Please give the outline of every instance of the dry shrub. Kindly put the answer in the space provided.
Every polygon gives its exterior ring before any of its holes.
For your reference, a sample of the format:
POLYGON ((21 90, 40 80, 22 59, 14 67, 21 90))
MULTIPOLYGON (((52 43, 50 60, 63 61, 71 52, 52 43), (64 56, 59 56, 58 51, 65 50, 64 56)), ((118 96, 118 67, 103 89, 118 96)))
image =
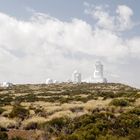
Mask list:
POLYGON ((17 120, 11 119, 4 117, 0 117, 0 127, 5 128, 14 128, 18 126, 18 121, 17 120))
POLYGON ((5 111, 2 113, 2 116, 8 116, 9 115, 13 108, 14 107, 10 105, 7 105, 2 107, 5 111))
POLYGON ((29 112, 30 116, 31 116, 35 115, 35 111, 33 110, 29 110, 29 112))
POLYGON ((56 118, 67 117, 73 118, 74 117, 74 113, 73 113, 69 110, 65 111, 63 111, 57 112, 52 115, 48 117, 48 121, 49 121, 56 118))
POLYGON ((60 106, 49 106, 51 107, 46 107, 45 109, 48 115, 51 115, 57 112, 62 111, 62 107, 60 106))
POLYGON ((140 98, 136 99, 136 100, 134 104, 136 106, 140 106, 140 98))
POLYGON ((93 111, 94 109, 98 108, 101 109, 99 108, 104 108, 108 106, 111 101, 111 99, 102 100, 100 99, 98 100, 91 100, 84 104, 84 106, 85 110, 89 111, 93 111))
POLYGON ((83 108, 83 105, 85 104, 81 103, 66 103, 62 104, 62 109, 65 110, 70 110, 76 108, 83 108))
POLYGON ((56 103, 53 103, 41 101, 37 101, 37 102, 32 103, 32 106, 36 108, 37 107, 41 107, 45 109, 45 108, 54 106, 58 106, 60 104, 56 103))
POLYGON ((48 120, 46 118, 37 116, 34 116, 34 117, 27 119, 22 122, 22 126, 24 129, 28 127, 29 125, 34 124, 40 124, 46 122, 48 120))
POLYGON ((20 105, 25 107, 27 109, 30 107, 31 103, 27 102, 21 102, 20 105))

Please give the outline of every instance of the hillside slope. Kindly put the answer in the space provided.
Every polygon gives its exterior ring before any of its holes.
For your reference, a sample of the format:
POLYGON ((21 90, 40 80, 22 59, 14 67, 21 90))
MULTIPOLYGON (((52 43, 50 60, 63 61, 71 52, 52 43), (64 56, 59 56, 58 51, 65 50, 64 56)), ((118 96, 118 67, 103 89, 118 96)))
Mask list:
POLYGON ((16 85, 10 88, 0 88, 0 130, 1 128, 0 138, 4 136, 3 129, 7 133, 10 140, 13 137, 19 136, 27 140, 34 139, 44 139, 71 140, 108 140, 113 140, 122 139, 126 140, 131 139, 139 140, 140 128, 140 90, 129 86, 117 83, 99 84, 93 84, 83 83, 79 84, 65 83, 55 84, 50 85, 40 84, 34 85, 30 84, 26 85, 16 85))

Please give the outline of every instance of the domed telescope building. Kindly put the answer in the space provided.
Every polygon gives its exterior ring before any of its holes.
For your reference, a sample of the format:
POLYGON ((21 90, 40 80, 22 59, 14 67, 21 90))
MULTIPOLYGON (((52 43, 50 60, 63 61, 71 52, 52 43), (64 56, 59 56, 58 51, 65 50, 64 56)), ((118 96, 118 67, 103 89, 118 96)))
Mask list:
POLYGON ((7 88, 12 87, 14 85, 12 83, 8 82, 4 82, 0 84, 0 87, 7 88))
POLYGON ((49 78, 47 79, 46 80, 46 84, 53 84, 53 80, 49 78))

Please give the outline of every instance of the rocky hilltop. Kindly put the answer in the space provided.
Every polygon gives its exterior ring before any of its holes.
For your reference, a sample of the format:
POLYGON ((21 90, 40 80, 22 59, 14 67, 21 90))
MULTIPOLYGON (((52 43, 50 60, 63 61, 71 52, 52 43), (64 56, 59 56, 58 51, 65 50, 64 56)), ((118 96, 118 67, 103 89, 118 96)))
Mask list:
POLYGON ((43 84, 38 84, 14 85, 8 88, 0 88, 0 139, 23 140, 21 139, 28 140, 56 140, 109 140, 139 140, 140 136, 140 90, 126 85, 117 83, 97 84, 93 84, 83 83, 79 84, 65 83, 59 84, 51 84, 47 85, 43 84))

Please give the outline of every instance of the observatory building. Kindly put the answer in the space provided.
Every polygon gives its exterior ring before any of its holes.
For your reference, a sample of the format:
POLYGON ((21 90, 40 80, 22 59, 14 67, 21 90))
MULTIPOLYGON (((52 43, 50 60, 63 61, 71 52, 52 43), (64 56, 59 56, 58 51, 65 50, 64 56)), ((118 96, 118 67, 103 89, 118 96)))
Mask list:
POLYGON ((75 70, 72 75, 72 82, 75 83, 81 83, 81 73, 80 73, 76 70, 75 70))
POLYGON ((4 82, 0 84, 0 86, 5 88, 12 87, 14 85, 12 83, 8 82, 4 82))
POLYGON ((46 80, 46 84, 53 84, 53 80, 49 78, 47 79, 46 80))
POLYGON ((49 84, 47 85, 52 84, 58 84, 59 82, 59 81, 48 78, 48 80, 47 78, 45 84, 49 84))
POLYGON ((95 64, 95 68, 93 77, 91 78, 91 82, 94 83, 106 83, 107 81, 105 77, 104 79, 103 72, 103 66, 100 61, 97 61, 95 64))

